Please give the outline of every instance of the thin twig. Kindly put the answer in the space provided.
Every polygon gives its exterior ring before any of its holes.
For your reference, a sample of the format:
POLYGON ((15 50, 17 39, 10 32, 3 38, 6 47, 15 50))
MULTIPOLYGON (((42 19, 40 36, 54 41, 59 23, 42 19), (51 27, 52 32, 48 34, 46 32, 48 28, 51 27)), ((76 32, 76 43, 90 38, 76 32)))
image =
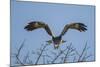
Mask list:
POLYGON ((88 58, 94 55, 89 54, 91 55, 85 56, 81 59, 83 60, 81 61, 84 61, 88 58))
POLYGON ((75 63, 76 58, 74 55, 73 63, 74 61, 75 63))
POLYGON ((45 56, 43 56, 43 64, 45 64, 45 56))
POLYGON ((20 64, 24 65, 24 64, 19 58, 20 53, 24 45, 25 39, 19 48, 18 51, 16 55, 16 58, 20 64))
POLYGON ((64 53, 64 51, 68 50, 67 49, 66 47, 66 49, 62 51, 62 49, 60 52, 53 60, 51 63, 54 63, 59 57, 60 56, 64 53))
POLYGON ((41 57, 44 50, 47 46, 47 44, 46 44, 41 51, 40 55, 38 57, 35 63, 36 66, 40 58, 41 57))
POLYGON ((80 62, 83 55, 87 47, 87 42, 85 46, 86 47, 84 47, 80 56, 79 57, 78 62, 80 62))
POLYGON ((29 58, 29 51, 24 58, 23 60, 24 64, 26 63, 28 58, 29 58))
POLYGON ((70 44, 68 48, 68 50, 66 54, 65 53, 64 62, 65 64, 66 60, 66 59, 69 53, 73 52, 69 50, 71 50, 71 45, 73 44, 70 44))

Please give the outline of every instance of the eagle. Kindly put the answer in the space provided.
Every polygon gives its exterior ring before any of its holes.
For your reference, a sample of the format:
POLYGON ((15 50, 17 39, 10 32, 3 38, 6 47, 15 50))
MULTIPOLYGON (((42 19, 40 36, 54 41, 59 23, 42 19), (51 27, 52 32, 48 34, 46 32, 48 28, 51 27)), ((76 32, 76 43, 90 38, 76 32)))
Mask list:
POLYGON ((86 26, 87 27, 85 24, 78 22, 76 22, 68 24, 65 25, 64 28, 59 36, 54 36, 49 26, 47 26, 49 25, 44 22, 40 21, 32 21, 28 23, 24 28, 25 29, 28 31, 33 31, 37 29, 40 29, 41 28, 45 30, 48 34, 49 35, 52 37, 52 40, 45 41, 50 44, 53 43, 55 49, 56 49, 60 46, 59 45, 66 42, 65 40, 62 40, 62 36, 64 36, 66 32, 70 29, 72 29, 77 30, 81 32, 85 32, 87 30, 86 26))

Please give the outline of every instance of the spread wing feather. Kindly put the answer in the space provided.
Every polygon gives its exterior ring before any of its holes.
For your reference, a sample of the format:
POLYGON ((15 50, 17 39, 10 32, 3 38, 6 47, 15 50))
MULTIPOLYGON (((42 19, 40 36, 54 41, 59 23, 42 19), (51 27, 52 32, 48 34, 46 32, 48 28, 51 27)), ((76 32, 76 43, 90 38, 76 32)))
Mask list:
POLYGON ((28 31, 33 31, 33 30, 41 28, 45 29, 47 33, 51 36, 53 36, 53 35, 48 25, 43 22, 37 21, 33 21, 29 23, 28 22, 28 26, 27 24, 24 28, 25 29, 28 31))
POLYGON ((62 36, 70 29, 75 29, 81 32, 85 32, 87 30, 86 26, 87 27, 85 24, 81 23, 73 23, 65 25, 64 29, 62 30, 64 31, 62 31, 60 36, 62 36))

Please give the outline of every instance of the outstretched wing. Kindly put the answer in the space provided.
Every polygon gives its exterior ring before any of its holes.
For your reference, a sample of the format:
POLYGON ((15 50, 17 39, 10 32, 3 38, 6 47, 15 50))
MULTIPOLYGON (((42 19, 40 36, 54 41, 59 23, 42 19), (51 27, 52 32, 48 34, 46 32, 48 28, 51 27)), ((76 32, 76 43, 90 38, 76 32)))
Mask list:
POLYGON ((29 23, 28 22, 28 26, 27 24, 24 28, 25 29, 28 31, 33 31, 33 30, 41 28, 45 29, 47 33, 51 36, 53 36, 53 35, 48 25, 43 22, 37 21, 33 21, 29 23))
POLYGON ((61 36, 63 36, 68 30, 69 29, 75 29, 81 32, 85 32, 87 30, 86 26, 87 27, 85 24, 81 23, 73 23, 69 24, 65 25, 65 26, 62 32, 61 31, 61 36))

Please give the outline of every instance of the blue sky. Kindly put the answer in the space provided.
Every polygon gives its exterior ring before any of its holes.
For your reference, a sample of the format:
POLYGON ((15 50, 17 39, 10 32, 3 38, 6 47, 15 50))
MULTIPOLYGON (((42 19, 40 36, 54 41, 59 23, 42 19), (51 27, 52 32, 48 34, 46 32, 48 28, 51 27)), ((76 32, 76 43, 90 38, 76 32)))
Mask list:
MULTIPOLYGON (((95 28, 94 30, 95 20, 95 8, 94 6, 84 5, 86 6, 80 5, 73 5, 57 4, 44 3, 30 2, 18 2, 12 1, 11 4, 11 49, 12 51, 10 52, 14 53, 16 51, 15 48, 18 48, 25 38, 25 48, 23 53, 26 53, 24 52, 35 50, 41 46, 41 44, 45 44, 45 41, 49 40, 52 38, 44 31, 46 30, 40 29, 36 30, 31 32, 29 32, 24 29, 25 25, 31 21, 42 21, 48 24, 50 28, 53 32, 55 35, 59 35, 66 24, 68 24, 72 22, 81 22, 88 26, 87 27, 88 30, 85 32, 80 32, 76 30, 69 30, 63 38, 63 39, 67 41, 67 43, 71 43, 72 42, 75 48, 79 51, 81 51, 81 50, 86 42, 87 42, 89 47, 92 47, 89 49, 89 53, 92 53, 94 56, 94 51, 95 43, 94 36, 95 28)), ((50 49, 53 49, 53 45, 52 46, 51 44, 50 49)), ((94 57, 93 57, 89 60, 94 60, 94 57)), ((63 50, 63 47, 59 47, 62 48, 63 50)))

